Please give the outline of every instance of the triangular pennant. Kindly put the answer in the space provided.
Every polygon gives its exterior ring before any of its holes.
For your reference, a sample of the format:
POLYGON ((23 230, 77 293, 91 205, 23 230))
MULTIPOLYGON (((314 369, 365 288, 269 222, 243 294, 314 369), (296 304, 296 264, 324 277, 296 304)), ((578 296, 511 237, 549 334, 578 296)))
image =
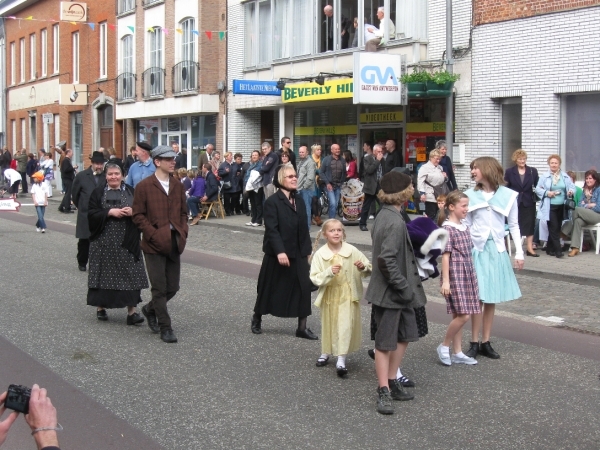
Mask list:
POLYGON ((114 30, 116 29, 116 26, 113 24, 107 24, 109 28, 109 29, 114 30))
POLYGON ((150 32, 154 32, 154 27, 148 27, 147 31, 150 32))
POLYGON ((223 40, 225 37, 225 31, 220 31, 219 34, 219 40, 223 40))
POLYGON ((127 26, 127 28, 129 28, 133 34, 135 32, 135 28, 132 26, 127 26))
POLYGON ((89 25, 91 29, 95 31, 95 23, 87 23, 87 25, 89 25))
POLYGON ((192 33, 196 35, 197 36, 199 36, 199 31, 197 30, 192 30, 192 33))
POLYGON ((26 20, 33 20, 33 16, 29 16, 24 19, 26 20))
POLYGON ((212 38, 212 31, 205 31, 205 33, 209 40, 213 39, 212 38))
POLYGON ((168 35, 169 32, 167 28, 162 28, 163 33, 166 35, 168 35))
POLYGON ((180 34, 183 34, 183 30, 179 28, 177 28, 176 31, 177 32, 180 34))
POLYGON ((75 25, 77 25, 77 22, 71 21, 70 24, 75 25))
POLYGON ((6 18, 15 20, 17 18, 14 16, 9 16, 6 18))

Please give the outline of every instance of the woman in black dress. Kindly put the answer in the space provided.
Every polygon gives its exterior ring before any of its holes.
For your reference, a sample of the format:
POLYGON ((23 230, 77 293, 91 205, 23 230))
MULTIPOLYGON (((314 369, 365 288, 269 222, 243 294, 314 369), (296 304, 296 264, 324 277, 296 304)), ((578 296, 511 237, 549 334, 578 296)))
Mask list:
POLYGON ((92 192, 89 203, 88 218, 90 231, 89 270, 87 304, 97 307, 97 320, 108 321, 106 309, 128 307, 127 325, 135 325, 144 322, 144 318, 136 311, 137 304, 141 302, 140 290, 149 287, 140 249, 140 233, 132 221, 133 188, 123 182, 123 170, 121 166, 111 161, 106 164, 105 169, 107 184, 97 188, 92 192))
POLYGON ((268 314, 278 317, 298 317, 297 337, 315 340, 319 338, 306 326, 307 317, 311 314, 311 287, 308 258, 311 252, 311 240, 305 223, 307 215, 306 207, 301 197, 296 195, 297 175, 292 165, 288 163, 279 167, 274 176, 274 184, 279 190, 265 201, 264 210, 265 232, 263 242, 264 255, 257 286, 257 298, 251 323, 251 331, 255 334, 262 334, 261 324, 263 315, 268 314))

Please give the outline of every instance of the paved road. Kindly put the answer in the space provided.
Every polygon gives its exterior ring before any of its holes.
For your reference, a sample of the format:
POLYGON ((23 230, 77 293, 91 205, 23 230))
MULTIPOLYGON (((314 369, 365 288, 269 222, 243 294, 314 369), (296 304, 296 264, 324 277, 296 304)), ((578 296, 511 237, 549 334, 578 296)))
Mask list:
MULTIPOLYGON (((61 436, 64 448, 137 448, 160 446, 170 449, 229 448, 486 448, 491 449, 600 448, 598 413, 600 337, 563 330, 533 323, 533 314, 554 314, 560 304, 557 290, 556 305, 543 308, 530 305, 496 319, 494 344, 503 356, 500 361, 482 360, 477 367, 442 367, 436 360, 435 349, 443 334, 447 320, 444 307, 432 294, 429 306, 430 336, 410 346, 404 369, 417 383, 415 401, 397 404, 398 414, 386 418, 375 413, 375 380, 372 362, 365 353, 371 342, 364 335, 362 351, 349 357, 350 376, 345 380, 337 379, 333 367, 316 368, 314 364, 320 350, 319 344, 294 338, 294 320, 264 318, 264 334, 256 337, 248 331, 260 255, 260 234, 206 226, 192 228, 189 251, 184 254, 182 290, 170 305, 179 344, 165 345, 145 327, 125 327, 125 311, 109 311, 110 322, 97 322, 93 308, 85 306, 86 275, 76 269, 73 225, 52 220, 68 218, 49 211, 49 233, 38 234, 25 214, 0 215, 0 232, 5 266, 0 303, 0 383, 46 381, 59 404, 59 418, 65 429, 61 436), (105 446, 79 444, 88 437, 93 442, 105 433, 105 446)), ((548 284, 548 280, 523 276, 532 280, 531 290, 545 288, 540 298, 548 298, 555 288, 565 293, 582 292, 584 285, 548 284)), ((29 449, 19 441, 31 438, 20 428, 6 449, 29 449)), ((317 309, 309 319, 311 329, 320 330, 317 309)), ((363 330, 368 331, 368 306, 362 306, 363 330)), ((437 282, 428 283, 428 290, 435 294, 437 282)), ((597 301, 597 289, 588 294, 597 301)))

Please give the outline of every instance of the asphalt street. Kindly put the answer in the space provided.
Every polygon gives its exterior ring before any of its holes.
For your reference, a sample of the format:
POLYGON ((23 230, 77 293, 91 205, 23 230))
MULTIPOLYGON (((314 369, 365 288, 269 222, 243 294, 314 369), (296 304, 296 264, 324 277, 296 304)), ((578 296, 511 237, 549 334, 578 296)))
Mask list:
MULTIPOLYGON (((495 324, 493 343, 502 356, 500 360, 481 359, 477 367, 441 366, 435 352, 448 322, 435 280, 426 283, 429 299, 430 335, 409 347, 403 370, 416 384, 414 401, 396 403, 397 414, 386 418, 376 413, 374 367, 366 352, 371 345, 368 334, 369 306, 362 305, 363 349, 348 358, 349 378, 342 380, 335 375, 334 366, 315 368, 321 345, 294 337, 295 319, 263 318, 263 335, 251 335, 249 328, 260 261, 261 234, 257 231, 209 226, 193 227, 183 261, 181 291, 169 304, 179 344, 166 345, 146 327, 125 326, 126 310, 109 310, 109 322, 96 321, 94 308, 85 305, 87 275, 78 271, 75 257, 74 216, 47 210, 48 232, 43 235, 35 231, 32 208, 24 206, 21 213, 0 213, 0 235, 4 265, 0 303, 0 383, 45 384, 59 411, 59 420, 65 429, 59 436, 64 449, 133 448, 199 449, 240 448, 309 448, 544 449, 549 448, 600 449, 599 411, 600 325, 597 320, 598 288, 532 276, 518 276, 524 299, 503 305, 495 324), (570 328, 589 331, 584 333, 552 327, 535 316, 563 316, 570 328)), ((34 446, 22 422, 2 448, 22 450, 34 446)), ((319 313, 315 307, 308 326, 320 334, 319 313)), ((142 293, 145 302, 149 297, 148 289, 142 293)))

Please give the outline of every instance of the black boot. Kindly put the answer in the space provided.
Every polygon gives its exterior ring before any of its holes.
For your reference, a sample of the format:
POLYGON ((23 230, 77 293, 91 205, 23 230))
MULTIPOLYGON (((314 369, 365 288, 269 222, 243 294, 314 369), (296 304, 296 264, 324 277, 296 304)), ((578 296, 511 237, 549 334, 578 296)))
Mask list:
POLYGON ((476 358, 478 354, 480 351, 480 346, 478 342, 470 342, 470 346, 468 351, 464 354, 472 358, 476 358))
POLYGON ((479 351, 480 354, 489 358, 494 359, 499 359, 500 355, 491 347, 491 343, 489 341, 482 343, 481 343, 479 351))
POLYGON ((257 316, 255 313, 252 317, 251 324, 251 329, 252 333, 256 334, 260 334, 262 333, 261 326, 261 316, 257 316))

